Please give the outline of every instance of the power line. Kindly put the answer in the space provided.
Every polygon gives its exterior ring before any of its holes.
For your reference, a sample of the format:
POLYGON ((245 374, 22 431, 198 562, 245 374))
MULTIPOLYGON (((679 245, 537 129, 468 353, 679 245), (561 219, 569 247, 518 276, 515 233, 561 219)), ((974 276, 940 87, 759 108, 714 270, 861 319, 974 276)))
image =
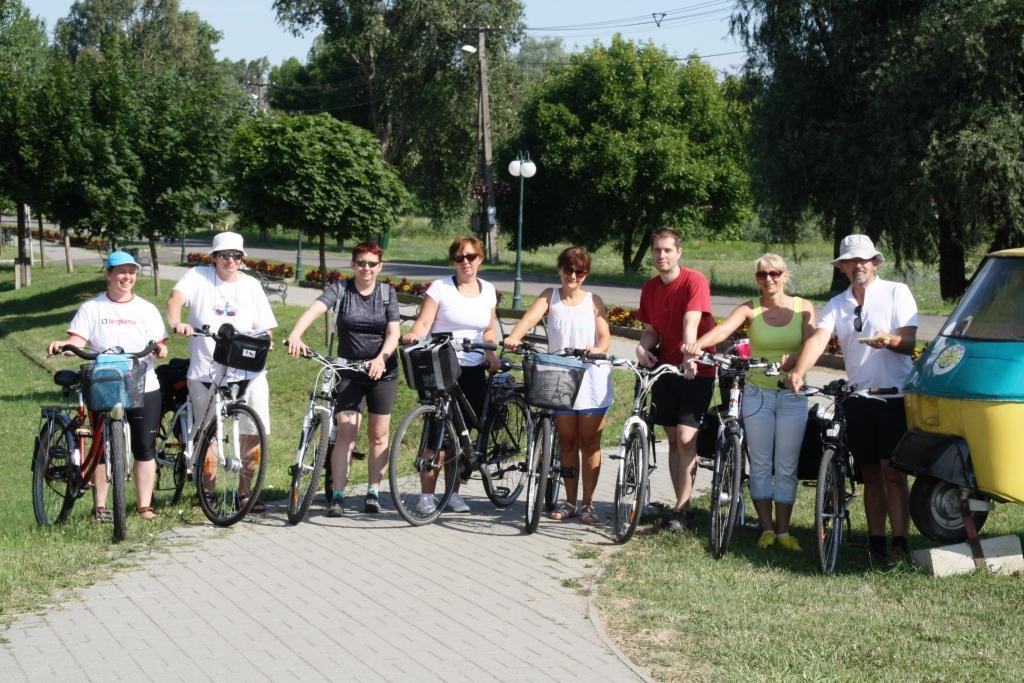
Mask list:
POLYGON ((629 28, 654 25, 657 29, 663 25, 695 18, 707 16, 713 14, 726 13, 731 14, 734 4, 733 0, 713 0, 704 2, 700 2, 687 6, 656 12, 649 14, 615 19, 573 24, 533 27, 525 27, 526 32, 558 32, 587 31, 591 32, 595 29, 602 29, 629 28))

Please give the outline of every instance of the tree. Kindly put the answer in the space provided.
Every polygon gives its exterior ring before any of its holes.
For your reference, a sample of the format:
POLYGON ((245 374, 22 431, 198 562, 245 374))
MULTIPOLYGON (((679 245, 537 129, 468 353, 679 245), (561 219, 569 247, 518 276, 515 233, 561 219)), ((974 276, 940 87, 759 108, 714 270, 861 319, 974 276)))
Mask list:
POLYGON ((535 37, 527 36, 521 44, 514 61, 528 83, 534 83, 541 80, 550 72, 559 70, 568 64, 569 58, 568 53, 564 50, 562 38, 549 36, 535 37))
MULTIPOLYGON (((572 57, 570 66, 542 81, 524 106, 522 137, 497 157, 507 163, 519 148, 528 150, 539 167, 536 179, 527 183, 525 199, 524 244, 531 247, 570 240, 594 249, 608 242, 619 244, 624 272, 636 271, 644 260, 651 231, 666 224, 676 224, 689 234, 714 235, 735 227, 748 210, 748 180, 744 166, 742 121, 736 120, 738 110, 727 101, 711 67, 693 57, 682 64, 652 44, 638 45, 616 36, 608 49, 597 44, 572 57)), ((499 215, 507 225, 516 220, 516 198, 510 194, 499 206, 499 215)))
POLYGON ((350 237, 368 238, 372 235, 387 234, 396 223, 407 199, 406 192, 394 169, 383 160, 376 139, 366 131, 346 122, 339 121, 326 114, 310 115, 271 114, 257 117, 239 127, 234 141, 231 164, 233 173, 232 198, 242 218, 264 225, 283 225, 299 229, 310 238, 319 240, 320 270, 326 287, 326 238, 329 234, 339 241, 350 237))

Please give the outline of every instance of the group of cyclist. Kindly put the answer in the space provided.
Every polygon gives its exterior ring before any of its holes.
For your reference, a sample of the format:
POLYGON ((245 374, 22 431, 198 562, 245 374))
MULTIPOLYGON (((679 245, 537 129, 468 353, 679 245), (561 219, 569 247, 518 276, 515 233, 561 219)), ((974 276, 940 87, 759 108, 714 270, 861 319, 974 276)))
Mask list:
MULTIPOLYGON (((684 373, 661 376, 652 392, 652 421, 666 430, 670 476, 676 495, 668 526, 677 532, 692 526, 691 498, 697 465, 697 435, 712 398, 716 370, 697 358, 747 325, 751 355, 779 363, 787 375, 782 389, 775 378, 749 376, 742 414, 747 433, 750 491, 762 530, 757 546, 800 550, 788 526, 796 495, 797 465, 807 414, 807 398, 800 393, 807 370, 813 366, 833 336, 839 337, 850 381, 862 387, 901 387, 909 374, 917 324, 917 307, 907 286, 877 277, 883 257, 866 235, 847 235, 833 264, 850 280, 850 286, 827 303, 817 321, 812 303, 784 291, 790 277, 782 257, 768 252, 755 261, 754 280, 760 296, 737 306, 719 325, 714 324, 708 280, 699 271, 681 266, 681 237, 673 228, 661 228, 651 236, 652 263, 657 273, 642 289, 637 317, 645 326, 635 352, 640 365, 674 364, 684 373)), ((384 255, 377 244, 365 241, 352 247, 352 278, 332 284, 303 312, 286 342, 289 354, 298 357, 307 350, 301 336, 318 317, 333 309, 337 323, 338 357, 366 361, 365 372, 343 377, 336 390, 337 439, 330 460, 334 488, 327 515, 342 516, 351 457, 366 404, 370 473, 363 511, 380 512, 379 486, 386 469, 391 414, 398 390, 397 347, 442 331, 475 342, 498 342, 495 287, 477 276, 485 253, 476 237, 458 237, 447 251, 455 273, 431 282, 415 322, 405 335, 400 334, 398 302, 387 284, 378 281, 384 255)), ((190 337, 189 397, 199 415, 214 373, 212 340, 191 334, 203 325, 269 332, 278 325, 260 282, 239 270, 245 253, 241 234, 218 233, 209 250, 211 265, 190 269, 174 286, 165 311, 173 332, 190 337)), ((907 477, 888 466, 888 458, 905 427, 902 397, 898 394, 889 399, 853 399, 847 403, 848 442, 862 474, 872 558, 907 552, 907 477), (892 551, 886 544, 886 518, 892 529, 892 551)), ((589 364, 573 408, 556 413, 566 498, 551 513, 551 519, 597 523, 593 499, 601 467, 601 436, 614 393, 608 364, 589 364)), ((611 339, 606 307, 600 297, 584 289, 592 258, 582 246, 564 249, 556 260, 561 285, 544 290, 503 342, 513 352, 535 325, 545 317, 550 349, 581 348, 598 355, 608 351, 611 339)), ((139 264, 126 252, 113 252, 105 263, 107 291, 80 307, 64 339, 48 345, 53 354, 65 343, 102 349, 118 346, 130 351, 157 339, 160 359, 166 355, 166 333, 156 308, 133 293, 139 264)), ((150 357, 144 406, 129 412, 140 517, 153 518, 154 455, 160 400, 150 357)), ((500 368, 495 352, 458 351, 459 385, 478 413, 485 400, 487 374, 500 368)), ((230 380, 246 381, 245 396, 270 432, 269 391, 266 374, 231 370, 230 380)), ((418 510, 426 514, 436 509, 435 482, 423 472, 418 510)), ((104 474, 98 470, 94 482, 94 521, 106 521, 104 474)), ((470 512, 456 485, 447 506, 455 512, 470 512)), ((262 458, 248 447, 247 458, 262 458)))

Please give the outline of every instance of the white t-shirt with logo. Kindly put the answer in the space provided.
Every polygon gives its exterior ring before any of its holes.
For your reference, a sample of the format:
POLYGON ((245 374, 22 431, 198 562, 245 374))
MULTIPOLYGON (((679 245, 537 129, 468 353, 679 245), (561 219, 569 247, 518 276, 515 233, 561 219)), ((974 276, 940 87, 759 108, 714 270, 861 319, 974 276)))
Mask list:
MULTIPOLYGON (((167 336, 161 315, 153 304, 135 295, 129 301, 118 303, 110 300, 106 292, 84 303, 76 313, 67 331, 86 340, 90 348, 95 351, 103 351, 115 346, 121 347, 127 354, 140 351, 151 341, 164 342, 167 336)), ((145 392, 159 390, 159 383, 154 370, 155 358, 151 354, 140 361, 147 364, 145 392)))
MULTIPOLYGON (((226 282, 217 277, 215 268, 211 266, 199 266, 190 270, 175 284, 174 289, 182 294, 189 309, 188 323, 197 330, 206 324, 214 334, 224 323, 230 323, 237 331, 248 332, 256 330, 266 331, 277 327, 277 322, 260 282, 252 277, 238 272, 235 282, 226 282)), ((214 378, 213 357, 214 342, 211 338, 194 336, 190 340, 190 366, 187 379, 208 382, 214 378)), ((232 369, 227 373, 227 378, 233 380, 252 379, 261 374, 232 369)))
MULTIPOLYGON (((435 333, 450 332, 455 339, 469 338, 475 343, 483 342, 483 332, 491 325, 492 313, 497 301, 495 288, 488 282, 477 278, 481 293, 475 297, 466 297, 460 293, 452 278, 448 277, 433 281, 425 293, 437 302, 438 310, 430 332, 435 333)), ((484 354, 480 352, 466 353, 458 349, 457 354, 460 365, 466 367, 482 365, 484 361, 484 354)))

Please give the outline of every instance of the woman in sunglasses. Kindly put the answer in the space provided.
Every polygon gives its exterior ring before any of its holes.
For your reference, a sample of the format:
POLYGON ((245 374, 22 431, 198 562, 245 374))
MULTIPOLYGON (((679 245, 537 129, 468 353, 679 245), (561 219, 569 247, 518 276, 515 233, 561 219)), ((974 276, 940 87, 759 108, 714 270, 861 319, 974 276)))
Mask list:
POLYGON ((301 315, 287 340, 288 352, 297 358, 307 350, 301 336, 314 320, 331 308, 335 310, 338 339, 337 356, 348 360, 367 360, 367 374, 348 373, 341 378, 336 388, 335 407, 338 431, 330 463, 334 490, 326 516, 339 517, 344 514, 344 499, 353 448, 357 439, 363 405, 367 405, 369 450, 367 491, 364 501, 364 513, 380 513, 379 487, 387 466, 390 417, 397 396, 398 374, 395 353, 398 344, 400 315, 397 299, 389 284, 377 281, 382 265, 382 251, 376 243, 362 242, 353 246, 351 266, 354 274, 352 278, 333 283, 301 315))
MULTIPOLYGON (((776 543, 789 550, 800 551, 798 540, 789 534, 789 523, 796 494, 798 461, 807 415, 807 397, 778 387, 778 377, 751 372, 747 377, 743 400, 743 413, 748 449, 750 494, 762 528, 758 546, 764 549, 776 543)), ((778 254, 766 253, 755 262, 755 284, 760 293, 759 299, 745 302, 734 309, 725 320, 691 344, 682 347, 690 363, 702 350, 708 349, 725 340, 745 323, 749 325, 750 355, 781 363, 785 372, 792 367, 804 343, 815 331, 815 317, 812 304, 808 301, 785 293, 784 288, 789 279, 784 260, 778 254)))
MULTIPOLYGON (((190 399, 196 420, 206 413, 208 406, 208 384, 214 380, 213 350, 214 342, 207 337, 193 336, 193 330, 207 324, 214 333, 226 322, 241 332, 270 331, 278 325, 260 281, 240 271, 245 254, 242 235, 231 232, 221 232, 215 236, 209 251, 211 265, 192 268, 175 284, 167 303, 167 320, 176 334, 192 337, 189 342, 190 362, 187 378, 190 399), (182 309, 188 306, 188 323, 182 321, 182 309)), ((265 369, 257 373, 230 368, 225 378, 231 382, 248 381, 245 397, 248 405, 254 409, 262 421, 266 435, 270 436, 269 389, 265 369)), ((253 435, 245 434, 244 451, 247 464, 259 462, 258 442, 253 435)), ((265 506, 258 500, 251 508, 252 512, 264 512, 265 506)))
MULTIPOLYGON (((548 348, 554 350, 566 348, 583 348, 592 353, 606 353, 610 345, 610 332, 605 305, 600 297, 584 290, 582 286, 589 272, 591 258, 585 247, 573 246, 562 251, 557 261, 562 286, 544 290, 504 341, 505 348, 517 350, 524 335, 547 314, 548 348)), ((590 363, 586 367, 584 378, 572 410, 555 411, 563 470, 579 471, 582 476, 582 502, 577 504, 579 477, 564 477, 566 499, 551 514, 552 519, 563 520, 578 516, 581 522, 595 524, 599 519, 593 507, 593 498, 601 467, 601 437, 605 424, 605 415, 614 398, 610 366, 590 363)))
MULTIPOLYGON (((483 260, 483 244, 474 237, 458 237, 449 246, 449 258, 455 269, 455 275, 433 281, 425 294, 420 312, 410 331, 402 337, 402 344, 414 343, 427 334, 448 332, 458 339, 468 338, 475 342, 497 343, 496 294, 494 286, 476 276, 483 260)), ((465 352, 458 350, 457 354, 462 371, 458 383, 475 412, 481 415, 487 387, 486 371, 497 372, 500 366, 494 351, 480 352, 465 352)), ((424 488, 416 510, 423 514, 430 514, 436 507, 433 494, 433 481, 424 480, 424 488)), ((457 479, 454 492, 447 507, 454 512, 470 512, 469 506, 458 493, 461 480, 457 479)))

